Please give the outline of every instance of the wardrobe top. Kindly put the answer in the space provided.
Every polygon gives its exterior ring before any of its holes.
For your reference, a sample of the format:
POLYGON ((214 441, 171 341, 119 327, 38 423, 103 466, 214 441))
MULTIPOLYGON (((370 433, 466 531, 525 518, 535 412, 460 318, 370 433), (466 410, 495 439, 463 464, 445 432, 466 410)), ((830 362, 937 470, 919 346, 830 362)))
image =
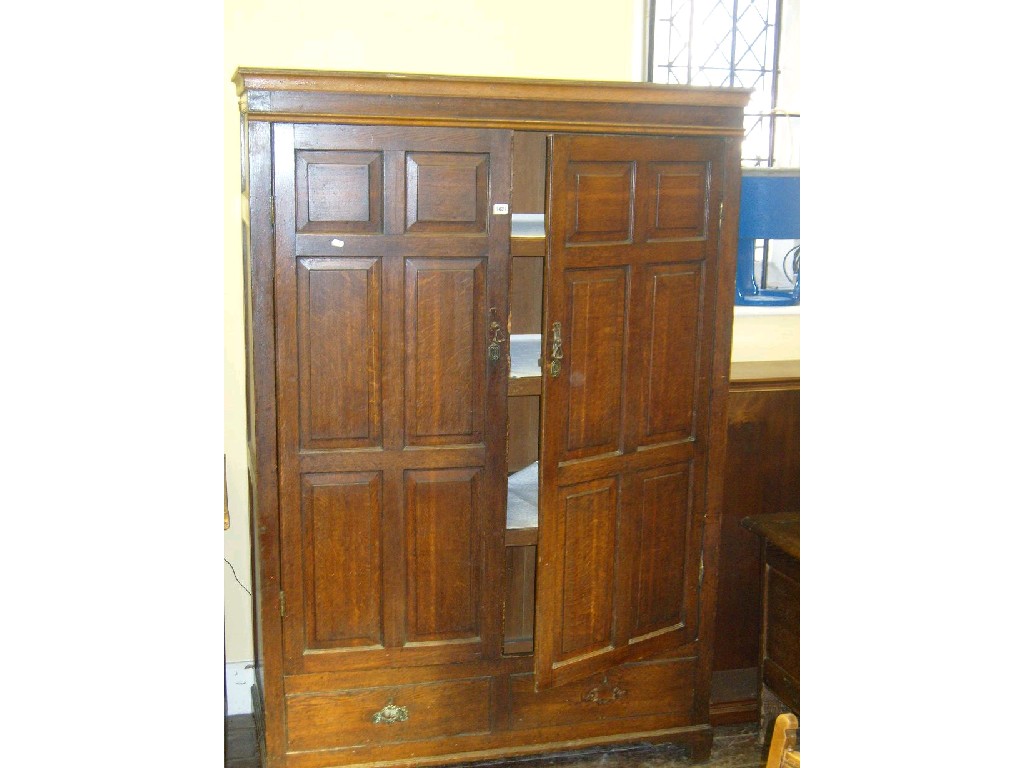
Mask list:
POLYGON ((751 90, 627 82, 533 79, 277 69, 239 68, 233 78, 240 100, 240 109, 251 120, 278 120, 371 123, 402 123, 515 128, 529 130, 556 130, 569 127, 588 131, 650 130, 658 133, 707 132, 734 134, 742 129, 742 111, 749 99, 751 90))

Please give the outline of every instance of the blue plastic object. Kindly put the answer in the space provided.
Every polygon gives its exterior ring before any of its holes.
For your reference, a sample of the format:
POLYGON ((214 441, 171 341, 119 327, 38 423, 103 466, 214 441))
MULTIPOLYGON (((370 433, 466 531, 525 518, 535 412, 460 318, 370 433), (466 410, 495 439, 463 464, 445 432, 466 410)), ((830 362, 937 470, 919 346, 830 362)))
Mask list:
POLYGON ((783 168, 751 169, 742 170, 738 236, 737 273, 735 305, 747 306, 790 306, 799 304, 799 269, 795 270, 795 286, 791 289, 762 289, 758 286, 754 270, 755 241, 759 239, 800 239, 800 190, 799 169, 783 168))

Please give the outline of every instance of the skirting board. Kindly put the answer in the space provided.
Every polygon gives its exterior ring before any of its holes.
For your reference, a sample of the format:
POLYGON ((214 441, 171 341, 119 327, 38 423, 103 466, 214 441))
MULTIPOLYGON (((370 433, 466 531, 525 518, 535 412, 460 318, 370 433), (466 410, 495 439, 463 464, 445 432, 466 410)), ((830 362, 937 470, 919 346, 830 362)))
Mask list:
POLYGON ((227 715, 252 714, 251 687, 255 684, 254 667, 254 662, 250 661, 225 663, 225 690, 227 715))

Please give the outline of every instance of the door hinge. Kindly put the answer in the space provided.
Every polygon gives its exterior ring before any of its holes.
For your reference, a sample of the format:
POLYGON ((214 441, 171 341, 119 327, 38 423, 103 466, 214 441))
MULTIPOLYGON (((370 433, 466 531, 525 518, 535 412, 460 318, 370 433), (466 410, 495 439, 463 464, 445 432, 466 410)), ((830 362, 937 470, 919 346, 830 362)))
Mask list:
POLYGON ((282 618, 285 616, 285 595, 284 591, 279 591, 280 610, 280 614, 282 618))
POLYGON ((270 202, 270 227, 271 231, 276 231, 276 215, 275 202, 273 197, 271 197, 270 202))
POLYGON ((723 226, 724 216, 724 201, 721 201, 719 207, 718 225, 718 229, 721 230, 723 226))
POLYGON ((705 567, 704 569, 704 562, 703 551, 700 557, 699 565, 698 580, 698 586, 702 587, 703 583, 705 567))

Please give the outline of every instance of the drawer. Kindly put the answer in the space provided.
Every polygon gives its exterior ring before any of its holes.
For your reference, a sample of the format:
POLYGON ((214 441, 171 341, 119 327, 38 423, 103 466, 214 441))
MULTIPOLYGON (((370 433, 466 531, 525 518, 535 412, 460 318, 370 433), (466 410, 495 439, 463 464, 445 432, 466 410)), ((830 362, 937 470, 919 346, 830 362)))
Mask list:
POLYGON ((487 732, 490 728, 491 677, 464 680, 359 689, 288 696, 286 705, 288 750, 311 750, 345 746, 388 743, 487 732))
POLYGON ((696 663, 696 659, 680 659, 669 661, 655 661, 619 666, 604 674, 538 692, 534 692, 534 678, 532 674, 513 675, 511 686, 512 709, 510 726, 514 729, 541 727, 639 716, 673 713, 688 718, 692 717, 696 663))
POLYGON ((768 568, 766 572, 765 635, 765 656, 776 663, 795 680, 799 681, 800 649, 800 601, 799 582, 775 568, 768 568))

